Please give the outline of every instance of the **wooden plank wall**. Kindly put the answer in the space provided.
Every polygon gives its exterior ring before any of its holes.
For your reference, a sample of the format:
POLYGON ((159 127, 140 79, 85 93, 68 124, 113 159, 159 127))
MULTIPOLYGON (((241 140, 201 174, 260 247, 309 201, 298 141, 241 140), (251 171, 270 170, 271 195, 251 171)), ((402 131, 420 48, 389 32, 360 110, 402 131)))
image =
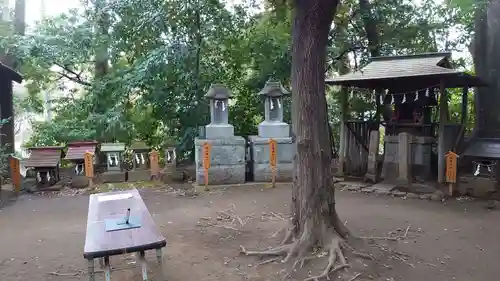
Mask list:
POLYGON ((350 121, 346 123, 346 165, 345 174, 349 176, 359 177, 364 176, 367 171, 369 137, 371 122, 365 121, 350 121))

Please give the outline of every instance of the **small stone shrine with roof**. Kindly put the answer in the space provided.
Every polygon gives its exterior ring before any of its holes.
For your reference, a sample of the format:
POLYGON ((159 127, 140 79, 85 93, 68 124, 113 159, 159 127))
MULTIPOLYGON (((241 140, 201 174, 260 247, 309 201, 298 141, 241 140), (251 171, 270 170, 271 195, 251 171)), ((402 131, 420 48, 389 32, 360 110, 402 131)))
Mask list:
POLYGON ((272 171, 270 165, 270 148, 269 143, 270 139, 275 139, 277 146, 276 181, 291 181, 293 173, 293 160, 295 153, 295 148, 292 137, 290 135, 290 125, 283 122, 283 97, 290 93, 283 87, 279 81, 268 81, 263 88, 258 94, 264 102, 264 121, 258 125, 258 136, 249 136, 251 155, 251 168, 253 172, 253 179, 257 182, 270 182, 272 179, 272 171))
MULTIPOLYGON (((70 161, 74 166, 74 173, 71 182, 71 186, 75 188, 83 188, 87 186, 89 182, 88 178, 86 176, 85 172, 84 157, 86 152, 92 152, 96 156, 96 150, 98 143, 97 141, 79 141, 75 142, 68 143, 68 148, 64 159, 70 161)), ((95 162, 98 157, 94 157, 94 164, 96 164, 95 162)))
POLYGON ((206 142, 211 146, 210 161, 210 167, 208 173, 208 184, 233 184, 245 182, 245 171, 246 167, 245 163, 246 141, 242 136, 234 136, 234 127, 228 123, 228 112, 229 100, 232 95, 229 89, 222 85, 218 84, 213 84, 205 96, 209 101, 211 117, 211 123, 205 126, 205 134, 195 139, 196 182, 201 185, 205 184, 203 160, 203 147, 206 142))
POLYGON ((126 173, 123 169, 122 164, 122 155, 125 150, 125 143, 102 143, 100 147, 101 156, 103 167, 106 170, 100 176, 102 183, 113 182, 122 182, 126 181, 126 173))
POLYGON ((30 154, 28 159, 23 161, 24 168, 33 168, 36 174, 36 183, 38 187, 44 187, 51 186, 57 183, 60 179, 60 163, 62 158, 65 155, 62 146, 48 146, 44 147, 35 147, 27 148, 30 154))
POLYGON ((150 165, 149 161, 149 157, 150 147, 143 142, 134 142, 129 148, 132 152, 132 156, 133 166, 132 170, 128 171, 127 181, 133 182, 142 181, 146 181, 151 179, 151 174, 149 170, 150 165))

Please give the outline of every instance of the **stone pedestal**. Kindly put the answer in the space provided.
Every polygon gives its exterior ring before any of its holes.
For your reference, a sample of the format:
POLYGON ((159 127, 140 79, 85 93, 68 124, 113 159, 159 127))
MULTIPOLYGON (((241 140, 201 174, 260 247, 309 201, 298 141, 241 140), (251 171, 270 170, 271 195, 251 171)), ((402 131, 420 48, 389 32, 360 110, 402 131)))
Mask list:
MULTIPOLYGON (((229 184, 237 184, 245 182, 245 162, 246 140, 242 137, 235 136, 222 139, 195 139, 195 143, 196 181, 198 185, 205 185, 205 178, 203 164, 203 146, 206 141, 211 145, 210 157, 211 155, 210 167, 208 171, 208 185, 229 184)), ((207 127, 207 133, 209 131, 207 127)))
POLYGON ((433 179, 432 158, 432 146, 436 140, 431 137, 427 137, 413 136, 407 133, 401 133, 406 135, 402 138, 409 143, 408 148, 404 149, 403 144, 400 145, 400 136, 385 136, 385 152, 382 173, 382 177, 385 181, 392 182, 396 182, 398 178, 406 180, 405 178, 410 177, 418 181, 428 181, 433 179), (404 169, 406 163, 410 164, 407 169, 400 172, 400 169, 404 169), (400 153, 403 149, 409 153, 400 153))
POLYGON ((151 180, 151 172, 148 170, 133 170, 127 172, 128 177, 127 180, 128 182, 132 182, 147 181, 151 180))
POLYGON ((205 126, 205 137, 208 139, 214 139, 225 138, 228 136, 234 136, 234 128, 232 125, 228 124, 213 124, 213 123, 205 126))
POLYGON ((165 183, 179 182, 183 180, 183 174, 179 171, 177 169, 176 165, 171 163, 166 163, 164 168, 160 173, 160 177, 162 182, 165 183))
POLYGON ((262 138, 286 138, 290 136, 290 125, 286 123, 278 121, 262 121, 258 126, 258 135, 262 138))
POLYGON ((71 188, 74 188, 79 189, 88 187, 89 183, 89 181, 88 177, 81 175, 74 175, 71 180, 71 188))
POLYGON ((126 174, 125 172, 117 171, 108 171, 101 174, 100 173, 100 178, 102 183, 108 183, 125 182, 126 178, 126 174))
MULTIPOLYGON (((270 164, 270 155, 269 138, 265 138, 258 136, 249 136, 251 152, 251 163, 253 171, 254 182, 272 182, 272 170, 270 164)), ((293 160, 295 153, 295 147, 291 137, 273 137, 277 144, 277 154, 276 176, 275 180, 278 182, 283 182, 292 181, 293 177, 293 160)))

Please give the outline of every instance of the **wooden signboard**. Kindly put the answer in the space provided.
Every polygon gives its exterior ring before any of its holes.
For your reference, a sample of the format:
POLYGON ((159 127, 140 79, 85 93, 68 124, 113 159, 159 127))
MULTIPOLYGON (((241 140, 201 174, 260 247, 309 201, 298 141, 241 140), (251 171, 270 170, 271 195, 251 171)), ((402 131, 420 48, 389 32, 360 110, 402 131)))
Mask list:
POLYGON ((84 155, 85 174, 89 179, 89 186, 92 186, 93 184, 94 170, 94 158, 93 160, 94 154, 91 152, 87 151, 84 155))
POLYGON ((159 155, 157 151, 156 150, 152 150, 150 153, 149 158, 150 156, 150 167, 151 177, 154 179, 158 179, 159 177, 159 155))
POLYGON ((208 188, 208 171, 211 165, 211 145, 207 142, 205 142, 203 146, 203 164, 204 170, 205 186, 205 190, 209 189, 208 188))
POLYGON ((448 182, 449 186, 449 192, 450 196, 452 195, 453 191, 453 186, 457 181, 457 168, 458 156, 455 152, 450 151, 445 155, 446 167, 446 181, 448 182))
POLYGON ((272 187, 275 187, 276 172, 277 158, 277 144, 276 140, 272 139, 270 139, 269 142, 270 160, 270 164, 272 172, 272 187))
POLYGON ((14 192, 19 193, 21 188, 21 181, 20 166, 20 162, 19 158, 12 156, 11 156, 9 161, 10 163, 10 168, 12 184, 14 191, 14 192))

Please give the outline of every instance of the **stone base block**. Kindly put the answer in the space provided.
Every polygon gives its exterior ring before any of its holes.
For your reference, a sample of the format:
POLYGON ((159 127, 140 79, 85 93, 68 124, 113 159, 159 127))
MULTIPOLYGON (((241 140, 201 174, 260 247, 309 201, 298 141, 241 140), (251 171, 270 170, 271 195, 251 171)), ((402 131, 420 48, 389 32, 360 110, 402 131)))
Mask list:
POLYGON ((384 164, 383 162, 383 167, 381 176, 383 180, 389 182, 393 182, 397 179, 398 175, 399 167, 398 163, 391 163, 385 162, 384 164))
POLYGON ((117 171, 108 171, 101 174, 100 177, 102 183, 124 182, 125 182, 126 178, 126 174, 125 172, 117 171))
POLYGON ((211 145, 210 156, 209 183, 217 185, 222 184, 226 184, 245 183, 245 178, 246 162, 245 158, 246 152, 246 140, 241 137, 231 137, 233 138, 219 139, 195 139, 196 152, 195 156, 196 166, 196 182, 201 185, 205 184, 203 158, 204 157, 203 148, 204 143, 207 142, 211 145))
MULTIPOLYGON (((253 163, 254 179, 255 182, 272 182, 272 171, 271 167, 267 164, 257 164, 253 163)), ((280 164, 276 166, 275 179, 276 182, 291 182, 293 179, 293 163, 283 163, 285 164, 280 164)))
POLYGON ((73 176, 71 180, 71 188, 74 188, 79 189, 88 187, 89 183, 89 179, 85 176, 81 176, 81 175, 79 176, 73 176))
POLYGON ((264 121, 258 125, 258 133, 260 138, 288 138, 290 135, 290 127, 291 126, 286 123, 282 122, 276 122, 264 121))
POLYGON ((168 183, 179 182, 183 181, 183 174, 182 172, 177 170, 177 169, 165 169, 160 171, 160 180, 164 183, 168 183))
POLYGON ((135 171, 130 171, 127 173, 128 175, 127 181, 130 182, 149 181, 151 178, 151 172, 148 170, 133 170, 135 171))
MULTIPOLYGON (((234 184, 240 184, 245 182, 245 164, 238 164, 240 165, 221 166, 211 167, 208 172, 208 184, 211 185, 234 184)), ((205 185, 205 175, 203 169, 197 169, 196 174, 196 183, 199 185, 205 185)))
POLYGON ((461 194, 465 195, 466 194, 474 197, 483 198, 488 198, 496 191, 497 187, 497 183, 489 178, 478 177, 476 178, 472 176, 461 176, 458 184, 458 188, 461 194))
POLYGON ((215 139, 226 138, 230 138, 234 136, 234 128, 232 125, 228 124, 210 124, 205 126, 205 135, 207 139, 215 139))

